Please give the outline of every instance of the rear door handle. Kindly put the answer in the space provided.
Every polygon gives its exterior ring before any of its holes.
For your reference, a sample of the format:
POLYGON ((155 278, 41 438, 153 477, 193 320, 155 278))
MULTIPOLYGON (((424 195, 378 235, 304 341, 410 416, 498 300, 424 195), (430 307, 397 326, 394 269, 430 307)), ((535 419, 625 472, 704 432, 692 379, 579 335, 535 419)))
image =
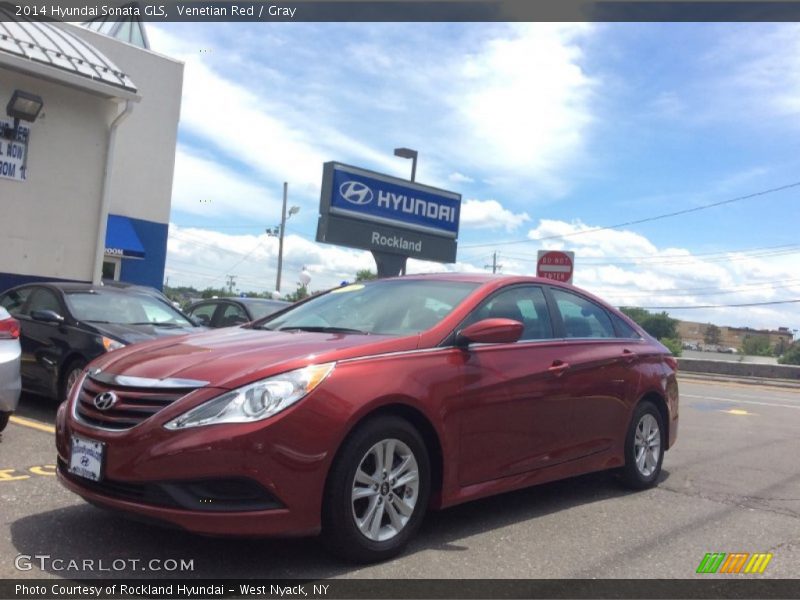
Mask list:
POLYGON ((552 364, 548 369, 548 371, 556 376, 556 377, 560 377, 570 367, 569 363, 564 362, 560 360, 555 360, 552 364))

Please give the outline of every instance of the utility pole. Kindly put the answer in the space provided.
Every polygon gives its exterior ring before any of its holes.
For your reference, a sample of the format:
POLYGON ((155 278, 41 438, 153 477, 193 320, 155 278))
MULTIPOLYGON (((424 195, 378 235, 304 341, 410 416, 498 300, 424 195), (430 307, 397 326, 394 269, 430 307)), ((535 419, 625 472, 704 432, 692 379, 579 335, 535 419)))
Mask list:
POLYGON ((279 247, 278 262, 276 282, 276 291, 280 292, 282 269, 283 246, 284 240, 284 233, 286 221, 287 204, 288 186, 288 182, 284 182, 283 187, 283 191, 282 214, 279 235, 279 247))
POLYGON ((235 285, 235 280, 236 276, 234 275, 227 275, 227 283, 230 295, 231 294, 233 293, 233 289, 235 285))
POLYGON ((499 254, 495 251, 492 256, 493 256, 492 264, 490 265, 485 265, 484 268, 488 268, 491 267, 493 272, 491 273, 496 274, 498 270, 502 270, 503 265, 499 264, 497 264, 497 254, 499 254))
POLYGON ((283 196, 281 221, 280 225, 273 228, 267 228, 265 231, 267 235, 273 237, 278 235, 279 241, 278 266, 276 280, 276 292, 280 292, 282 270, 283 248, 285 227, 287 219, 301 211, 299 206, 293 206, 289 208, 287 213, 288 183, 284 181, 283 188, 283 196))

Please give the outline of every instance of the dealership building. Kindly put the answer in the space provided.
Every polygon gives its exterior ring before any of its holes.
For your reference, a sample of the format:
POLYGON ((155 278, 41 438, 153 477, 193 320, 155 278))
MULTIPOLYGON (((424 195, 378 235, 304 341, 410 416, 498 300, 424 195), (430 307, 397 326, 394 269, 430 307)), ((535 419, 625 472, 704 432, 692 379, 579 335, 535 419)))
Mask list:
POLYGON ((0 240, 0 291, 28 281, 47 280, 99 281, 100 277, 161 288, 163 280, 184 64, 150 51, 143 25, 137 21, 89 23, 83 26, 48 22, 32 22, 14 16, 9 6, 0 3, 0 240))

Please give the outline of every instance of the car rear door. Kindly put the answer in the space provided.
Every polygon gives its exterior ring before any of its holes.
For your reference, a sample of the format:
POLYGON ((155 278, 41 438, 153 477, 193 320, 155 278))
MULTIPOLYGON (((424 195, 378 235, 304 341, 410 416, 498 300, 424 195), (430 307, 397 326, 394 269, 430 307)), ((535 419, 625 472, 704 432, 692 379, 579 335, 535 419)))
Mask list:
POLYGON ((564 371, 560 379, 563 394, 567 396, 571 405, 571 415, 567 435, 570 441, 569 458, 575 459, 610 449, 626 426, 630 410, 631 396, 638 383, 637 360, 637 340, 618 338, 610 315, 601 305, 575 292, 554 286, 547 289, 557 335, 563 336, 564 343, 556 349, 555 359, 564 364, 564 371))

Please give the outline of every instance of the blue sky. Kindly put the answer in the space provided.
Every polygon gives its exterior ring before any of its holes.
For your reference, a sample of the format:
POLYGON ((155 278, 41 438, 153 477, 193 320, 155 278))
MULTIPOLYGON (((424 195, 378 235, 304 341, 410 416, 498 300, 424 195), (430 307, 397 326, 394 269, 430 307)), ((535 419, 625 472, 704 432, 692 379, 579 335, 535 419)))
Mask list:
MULTIPOLYGON (((457 265, 410 261, 409 271, 482 270, 496 250, 505 273, 533 273, 538 248, 570 249, 576 252, 575 283, 620 305, 685 306, 777 301, 800 298, 798 219, 798 187, 672 218, 574 236, 575 232, 652 217, 727 200, 800 181, 800 28, 795 24, 584 24, 171 23, 147 26, 153 50, 186 62, 167 269, 171 285, 219 286, 233 273, 241 290, 274 290, 278 243, 263 232, 279 222, 282 182, 288 180, 290 203, 301 209, 288 223, 282 291, 292 290, 303 265, 312 275, 311 289, 323 289, 374 265, 370 253, 314 243, 322 163, 331 159, 407 178, 411 162, 392 155, 393 147, 406 146, 419 150, 418 181, 459 192, 464 196, 457 265)), ((670 310, 674 316, 724 325, 800 328, 798 303, 760 307, 670 310)))

